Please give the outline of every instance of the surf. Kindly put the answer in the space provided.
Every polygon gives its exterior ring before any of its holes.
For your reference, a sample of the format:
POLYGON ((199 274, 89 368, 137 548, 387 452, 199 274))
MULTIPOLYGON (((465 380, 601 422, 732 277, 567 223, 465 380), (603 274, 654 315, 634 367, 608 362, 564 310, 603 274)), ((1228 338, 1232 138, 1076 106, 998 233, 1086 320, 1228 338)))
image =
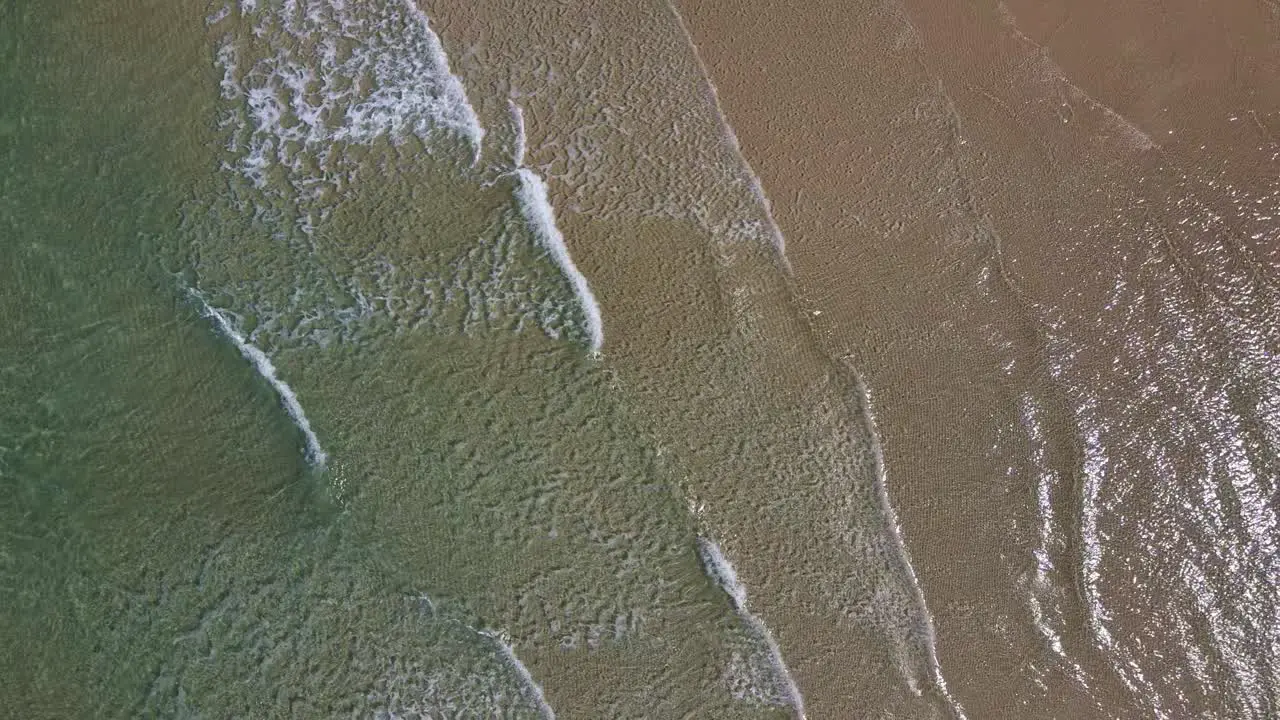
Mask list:
POLYGON ((591 353, 599 354, 604 342, 602 312, 585 276, 576 266, 570 255, 562 234, 557 226, 553 207, 549 201, 547 188, 543 180, 528 167, 521 167, 513 171, 517 181, 515 199, 536 240, 547 252, 569 282, 585 317, 585 328, 591 353))
POLYGON ((781 650, 769 629, 762 619, 749 609, 746 588, 738 578, 734 567, 714 540, 704 536, 698 538, 698 553, 708 577, 729 597, 733 609, 755 637, 767 650, 769 664, 776 676, 784 699, 792 709, 797 720, 806 720, 803 697, 782 656, 781 650))
POLYGON ((282 405, 304 437, 306 459, 315 468, 321 470, 327 465, 328 457, 310 423, 294 390, 280 378, 276 368, 266 353, 253 345, 238 331, 225 313, 211 306, 197 290, 190 290, 189 294, 201 306, 202 316, 212 321, 218 332, 229 340, 276 393, 282 405))

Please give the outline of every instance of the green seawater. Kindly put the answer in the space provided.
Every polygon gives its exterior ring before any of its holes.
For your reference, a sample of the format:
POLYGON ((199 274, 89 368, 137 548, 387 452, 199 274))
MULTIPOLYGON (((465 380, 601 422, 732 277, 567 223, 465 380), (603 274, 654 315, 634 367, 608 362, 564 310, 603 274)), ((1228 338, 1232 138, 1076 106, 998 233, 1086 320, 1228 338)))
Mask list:
POLYGON ((304 200, 277 175, 262 190, 233 169, 226 118, 246 114, 243 99, 221 97, 217 47, 248 27, 210 28, 205 8, 170 2, 52 3, 19 0, 0 5, 0 510, 0 717, 544 717, 550 705, 600 701, 598 718, 697 706, 720 716, 744 716, 715 685, 736 620, 698 563, 694 528, 668 468, 646 443, 610 389, 611 373, 587 350, 569 285, 519 222, 508 177, 468 175, 465 146, 432 153, 422 139, 342 145, 344 184, 304 200), (273 387, 209 318, 193 292, 226 313, 296 393, 329 459, 322 468, 307 461, 303 436, 273 387), (323 223, 301 232, 300 217, 324 210, 323 223), (608 688, 582 685, 592 676, 609 678, 608 688), (527 678, 504 648, 520 655, 527 678))

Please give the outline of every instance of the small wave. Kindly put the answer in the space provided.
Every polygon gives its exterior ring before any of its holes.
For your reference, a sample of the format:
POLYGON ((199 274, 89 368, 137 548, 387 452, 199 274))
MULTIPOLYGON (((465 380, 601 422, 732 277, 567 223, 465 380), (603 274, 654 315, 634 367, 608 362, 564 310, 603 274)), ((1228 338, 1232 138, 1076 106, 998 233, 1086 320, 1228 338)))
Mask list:
POLYGON ((595 353, 599 352, 604 342, 601 309, 584 275, 578 270, 569 253, 563 237, 555 221, 554 210, 549 200, 546 185, 538 175, 528 168, 521 167, 514 171, 518 181, 515 196, 518 204, 536 239, 547 251, 570 282, 586 318, 586 329, 591 349, 595 353))
POLYGON ((796 718, 803 720, 806 716, 803 700, 799 689, 783 659, 780 648, 763 620, 748 609, 746 587, 739 581, 734 568, 715 541, 705 537, 698 537, 699 555, 710 579, 728 595, 736 613, 748 626, 752 632, 767 648, 769 663, 776 675, 786 702, 792 707, 796 718))
POLYGON ((277 393, 285 409, 304 436, 306 445, 305 453, 308 461, 318 469, 323 469, 328 458, 310 424, 293 389, 279 378, 275 367, 268 356, 262 351, 248 342, 234 327, 226 315, 209 304, 198 291, 190 290, 190 295, 201 304, 203 316, 212 320, 219 331, 229 339, 277 393))
POLYGON ((785 239, 773 216, 771 203, 758 176, 754 171, 747 159, 736 134, 720 101, 718 92, 711 78, 711 74, 702 59, 692 34, 675 4, 669 1, 667 6, 677 22, 696 61, 701 75, 721 126, 722 139, 740 163, 741 172, 745 181, 763 212, 765 228, 781 266, 790 274, 791 268, 785 249, 785 239))
POLYGON ((543 720, 555 720, 555 712, 546 699, 543 688, 536 682, 527 666, 518 658, 513 647, 501 633, 481 629, 478 634, 483 635, 494 643, 507 661, 520 678, 528 692, 532 695, 531 699, 543 720))
MULTIPOLYGON (((876 471, 875 485, 877 497, 886 523, 888 534, 894 545, 902 564, 902 569, 913 595, 921 621, 924 638, 924 653, 931 679, 954 716, 960 720, 966 720, 967 716, 961 704, 950 694, 937 654, 937 640, 934 626, 918 576, 911 561, 896 512, 889 498, 886 466, 870 390, 861 377, 855 373, 858 397, 863 409, 863 422, 873 440, 872 447, 876 471)), ((915 679, 908 673, 904 672, 913 691, 919 692, 915 679)))

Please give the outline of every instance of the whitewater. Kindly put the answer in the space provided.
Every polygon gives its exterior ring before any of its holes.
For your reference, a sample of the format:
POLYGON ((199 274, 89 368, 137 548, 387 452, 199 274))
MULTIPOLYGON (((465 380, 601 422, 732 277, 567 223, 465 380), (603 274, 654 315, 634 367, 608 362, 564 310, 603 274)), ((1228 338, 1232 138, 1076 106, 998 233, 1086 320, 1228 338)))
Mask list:
POLYGON ((769 663, 775 675, 784 699, 791 708, 797 720, 806 720, 803 697, 782 656, 781 650, 769 629, 761 618, 749 609, 746 588, 739 579, 734 567, 714 540, 704 536, 698 538, 698 552, 708 576, 730 599, 733 609, 748 627, 757 640, 765 645, 769 663))
POLYGON ((524 164, 528 141, 522 106, 510 99, 508 103, 513 126, 514 144, 512 155, 512 169, 504 172, 503 176, 514 176, 516 183, 515 198, 523 216, 536 240, 548 254, 569 282, 585 318, 585 327, 591 352, 598 355, 604 343, 602 312, 586 278, 573 261, 563 236, 556 222, 554 207, 550 201, 545 180, 524 164))
POLYGON ((542 686, 537 682, 528 668, 518 657, 513 646, 505 633, 486 630, 480 630, 476 633, 492 641, 508 664, 516 673, 528 693, 542 720, 555 720, 556 714, 547 700, 542 686))
POLYGON ((225 313, 211 306, 198 291, 191 290, 190 294, 201 306, 204 317, 211 319, 219 332, 234 344, 242 355, 268 383, 276 393, 284 408, 304 437, 306 458, 316 469, 323 469, 328 461, 328 455, 322 448, 294 390, 280 378, 274 365, 268 356, 261 350, 248 342, 244 336, 236 330, 231 321, 225 313))
MULTIPOLYGON (((402 147, 412 140, 419 141, 428 156, 463 161, 452 169, 463 182, 491 187, 494 175, 515 177, 512 199, 530 234, 563 275, 581 316, 586 345, 596 355, 604 343, 602 311, 586 277, 574 262, 559 226, 545 180, 524 163, 526 140, 522 111, 512 103, 517 145, 511 162, 481 165, 487 132, 427 15, 411 0, 368 3, 357 7, 338 0, 296 0, 277 7, 241 2, 237 14, 252 29, 248 36, 227 35, 220 42, 215 61, 222 71, 221 94, 227 106, 221 125, 229 129, 227 148, 232 156, 222 166, 251 185, 244 211, 262 217, 274 217, 282 205, 290 208, 298 221, 276 232, 285 241, 297 230, 304 235, 296 244, 312 249, 297 262, 314 263, 316 242, 338 206, 352 198, 364 169, 352 162, 350 148, 387 142, 402 147), (366 40, 344 50, 350 37, 366 40), (454 151, 466 147, 465 159, 454 151)), ((303 303, 314 294, 311 287, 301 287, 284 308, 257 298, 255 309, 270 319, 293 313, 322 316, 346 328, 349 315, 375 312, 365 303, 355 309, 303 303)), ((366 296, 361 287, 386 278, 354 275, 344 267, 342 281, 357 298, 366 296)), ((230 11, 210 14, 208 22, 218 28, 232 21, 230 11)), ((556 322, 535 320, 552 337, 560 337, 556 322)), ((491 315, 491 309, 472 308, 471 315, 491 315)), ((403 293, 410 288, 379 288, 384 293, 403 293)), ((466 292, 453 296, 466 301, 478 295, 466 292)), ((274 287, 263 291, 279 295, 274 287)))

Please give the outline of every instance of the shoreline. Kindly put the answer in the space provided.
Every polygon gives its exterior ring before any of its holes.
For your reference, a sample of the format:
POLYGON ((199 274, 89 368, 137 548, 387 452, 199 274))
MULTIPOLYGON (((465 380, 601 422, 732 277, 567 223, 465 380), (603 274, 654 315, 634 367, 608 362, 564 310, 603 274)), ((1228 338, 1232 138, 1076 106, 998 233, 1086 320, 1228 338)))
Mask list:
MULTIPOLYGON (((1101 301, 1131 287, 1139 298, 1161 293, 1162 280, 1137 266, 1153 226, 1173 235, 1187 217, 1183 198, 1262 233, 1237 250, 1256 269, 1279 249, 1258 212, 1246 209, 1243 198, 1262 200, 1278 192, 1250 138, 1219 132, 1253 91, 1268 117, 1280 100, 1277 81, 1263 71, 1280 58, 1255 17, 1259 9, 1233 3, 1210 32, 1195 29, 1205 11, 1180 2, 1183 19, 1159 9, 1131 8, 1115 23, 1100 2, 1078 9, 1060 2, 1022 23, 1030 2, 939 8, 919 0, 846 4, 817 0, 802 12, 771 0, 739 0, 712 8, 683 2, 683 17, 746 157, 771 196, 774 216, 786 238, 796 296, 825 355, 850 363, 874 390, 890 500, 937 628, 939 662, 956 698, 974 717, 1105 718, 1155 712, 1160 702, 1132 692, 1133 664, 1126 651, 1094 646, 1079 588, 1121 571, 1096 562, 1078 534, 1108 533, 1107 562, 1155 551, 1141 536, 1117 540, 1116 518, 1091 514, 1125 488, 1108 488, 1109 498, 1080 497, 1079 482, 1098 484, 1105 469, 1081 460, 1080 392, 1100 392, 1085 381, 1110 367, 1111 306, 1101 301), (1036 556, 1045 512, 1064 521, 1051 554, 1036 556), (1029 400, 1043 407, 1043 438, 1022 425, 1018 409, 1029 400), (1058 655, 1044 643, 1042 609, 1061 630, 1058 655), (1172 80, 1165 59, 1191 35, 1195 53, 1175 59, 1172 80), (1228 83, 1219 82, 1242 52, 1249 61, 1228 83), (1033 577, 1050 578, 1044 595, 1028 592, 1033 577), (1208 152, 1222 158, 1220 169, 1202 170, 1208 152), (1161 109, 1151 97, 1181 101, 1161 109)), ((1159 614, 1131 613, 1111 620, 1113 634, 1126 624, 1159 638, 1159 614)), ((1254 305, 1241 303, 1242 320, 1264 330, 1272 325, 1254 305)), ((1133 338, 1154 347, 1157 329, 1142 329, 1133 338)))

